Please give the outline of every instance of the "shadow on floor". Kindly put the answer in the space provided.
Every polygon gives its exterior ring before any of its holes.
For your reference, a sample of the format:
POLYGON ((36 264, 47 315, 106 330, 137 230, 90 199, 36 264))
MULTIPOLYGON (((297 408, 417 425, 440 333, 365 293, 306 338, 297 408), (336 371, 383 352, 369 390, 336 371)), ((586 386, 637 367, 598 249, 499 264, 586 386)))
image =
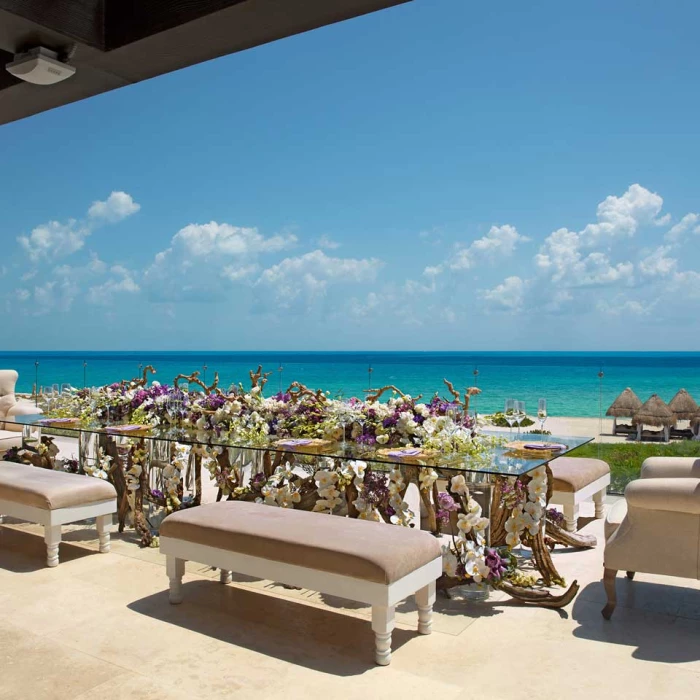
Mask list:
POLYGON ((636 647, 631 654, 634 659, 672 664, 700 661, 700 620, 678 617, 676 613, 683 601, 694 594, 700 598, 700 591, 669 585, 618 578, 618 605, 610 621, 606 621, 600 613, 605 600, 600 582, 591 583, 580 592, 573 607, 572 616, 579 626, 574 630, 574 636, 578 638, 632 647, 636 647))
MULTIPOLYGON (((15 528, 9 525, 1 525, 0 530, 0 568, 19 573, 35 571, 46 568, 46 546, 42 535, 37 533, 15 528)), ((91 549, 62 540, 59 550, 59 562, 65 562, 100 553, 95 549, 91 549)))
MULTIPOLYGON (((130 603, 129 609, 152 618, 192 631, 223 642, 318 671, 344 677, 363 674, 374 667, 374 636, 369 621, 337 613, 302 603, 232 586, 223 586, 214 580, 199 580, 183 584, 184 599, 182 604, 174 606, 168 602, 168 592, 164 591, 130 603)), ((418 635, 415 631, 395 629, 392 636, 392 647, 394 651, 418 635)))

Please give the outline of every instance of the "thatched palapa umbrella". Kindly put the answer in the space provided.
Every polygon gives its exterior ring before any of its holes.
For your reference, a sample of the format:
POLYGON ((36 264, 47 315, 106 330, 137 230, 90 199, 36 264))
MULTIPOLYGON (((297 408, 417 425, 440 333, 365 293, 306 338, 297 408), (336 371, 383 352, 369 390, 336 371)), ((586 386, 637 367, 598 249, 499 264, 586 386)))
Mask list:
POLYGON ((660 397, 656 394, 653 394, 635 413, 632 420, 633 424, 637 426, 637 439, 641 441, 643 425, 649 425, 664 428, 664 441, 668 442, 670 435, 670 427, 674 425, 676 421, 675 415, 660 397))
POLYGON ((700 410, 690 421, 691 427, 693 433, 693 440, 700 440, 700 410))
POLYGON ((680 389, 667 406, 674 414, 677 420, 687 420, 691 421, 700 412, 700 408, 691 395, 684 389, 680 389))
POLYGON ((613 436, 617 431, 617 417, 623 417, 632 418, 637 410, 642 407, 642 402, 632 389, 628 387, 618 396, 606 412, 606 415, 614 417, 613 426, 613 436))

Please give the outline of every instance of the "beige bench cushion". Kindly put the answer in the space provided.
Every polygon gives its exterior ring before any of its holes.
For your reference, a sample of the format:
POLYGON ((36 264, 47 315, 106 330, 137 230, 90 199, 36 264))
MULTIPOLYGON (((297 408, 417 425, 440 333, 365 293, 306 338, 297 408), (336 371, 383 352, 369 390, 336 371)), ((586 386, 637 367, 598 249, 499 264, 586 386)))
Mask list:
POLYGON ((239 501, 228 501, 204 505, 177 512, 167 517, 161 525, 159 535, 238 553, 383 584, 392 583, 442 555, 439 541, 427 532, 390 525, 239 501))
POLYGON ((5 451, 13 447, 22 447, 22 434, 12 431, 1 429, 4 424, 0 423, 0 456, 1 458, 5 451))
POLYGON ((53 510, 89 504, 116 498, 116 491, 109 482, 93 477, 49 470, 34 466, 0 461, 0 499, 45 510, 53 510))
POLYGON ((559 457, 550 462, 553 478, 553 490, 559 492, 575 492, 596 481, 610 472, 609 464, 601 460, 591 458, 559 457))

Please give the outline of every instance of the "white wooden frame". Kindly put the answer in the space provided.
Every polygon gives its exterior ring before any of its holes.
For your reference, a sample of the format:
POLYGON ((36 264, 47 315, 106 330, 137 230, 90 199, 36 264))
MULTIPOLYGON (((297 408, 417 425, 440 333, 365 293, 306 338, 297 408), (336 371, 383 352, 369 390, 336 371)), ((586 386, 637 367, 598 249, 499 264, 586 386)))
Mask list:
POLYGON ((611 480, 609 472, 577 491, 554 491, 550 500, 551 504, 563 505, 566 531, 577 532, 580 507, 582 502, 592 499, 595 505, 595 519, 604 518, 604 500, 611 480))
POLYGON ((442 557, 437 558, 395 582, 390 584, 371 582, 341 575, 203 545, 168 537, 160 537, 160 552, 166 555, 166 569, 170 581, 169 598, 171 604, 179 604, 183 601, 182 584, 186 561, 193 561, 221 569, 220 580, 223 584, 231 582, 231 571, 325 593, 372 605, 372 629, 375 634, 376 645, 375 658, 377 665, 389 665, 391 658, 391 636, 395 625, 394 618, 396 604, 410 595, 415 595, 418 611, 418 632, 425 635, 430 634, 432 625, 432 611, 436 593, 436 580, 442 573, 442 557))
POLYGON ((110 549, 110 532, 112 524, 112 514, 117 511, 117 502, 115 498, 78 506, 50 510, 27 505, 0 498, 0 524, 4 514, 31 522, 35 522, 44 526, 44 537, 47 548, 47 567, 56 567, 59 562, 59 545, 61 541, 61 525, 96 517, 100 553, 108 553, 110 549))

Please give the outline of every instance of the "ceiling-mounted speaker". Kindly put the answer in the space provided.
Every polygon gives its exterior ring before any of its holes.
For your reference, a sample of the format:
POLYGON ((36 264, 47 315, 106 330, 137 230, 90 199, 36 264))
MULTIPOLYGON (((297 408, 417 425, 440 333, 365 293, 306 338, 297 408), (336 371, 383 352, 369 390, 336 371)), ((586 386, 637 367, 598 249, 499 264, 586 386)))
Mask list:
POLYGON ((6 65, 6 70, 19 79, 38 85, 48 85, 60 82, 74 75, 76 68, 59 60, 57 52, 41 47, 37 47, 24 53, 16 54, 13 61, 6 65))

